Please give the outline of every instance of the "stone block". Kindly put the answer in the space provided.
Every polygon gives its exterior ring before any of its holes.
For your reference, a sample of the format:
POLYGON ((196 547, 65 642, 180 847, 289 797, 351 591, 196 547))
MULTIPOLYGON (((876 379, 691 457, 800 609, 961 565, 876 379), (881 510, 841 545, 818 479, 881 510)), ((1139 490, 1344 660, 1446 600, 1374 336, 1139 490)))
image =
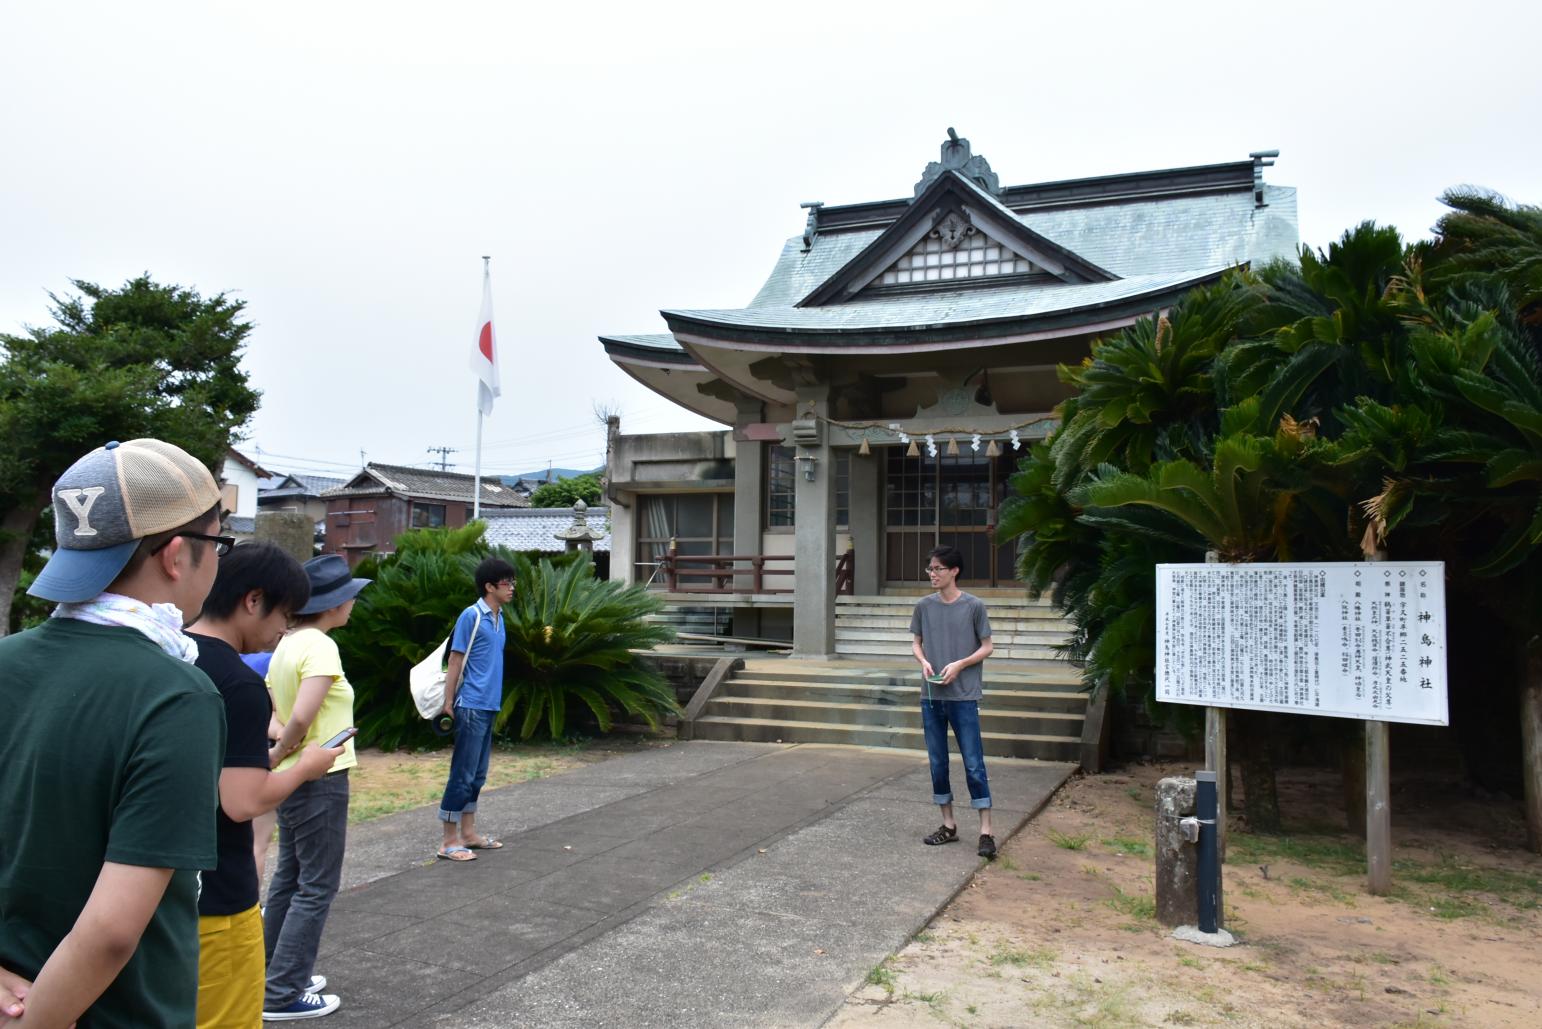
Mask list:
POLYGON ((1159 781, 1156 788, 1155 862, 1156 866, 1156 914, 1159 922, 1168 926, 1194 925, 1197 921, 1198 897, 1196 873, 1198 846, 1183 839, 1179 824, 1181 819, 1195 813, 1196 780, 1186 777, 1169 777, 1159 781))
POLYGON ((254 539, 272 542, 299 561, 303 562, 315 555, 314 535, 316 530, 314 524, 304 513, 288 511, 267 511, 256 514, 254 539))

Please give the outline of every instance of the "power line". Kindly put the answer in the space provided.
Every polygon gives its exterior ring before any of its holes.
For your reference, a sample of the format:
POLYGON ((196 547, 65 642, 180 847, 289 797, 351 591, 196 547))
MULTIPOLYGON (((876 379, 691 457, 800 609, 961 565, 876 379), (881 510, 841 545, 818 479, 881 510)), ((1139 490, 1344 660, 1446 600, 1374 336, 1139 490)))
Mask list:
POLYGON ((448 471, 450 463, 447 456, 452 453, 457 452, 457 448, 444 446, 438 447, 430 447, 426 448, 428 453, 438 453, 441 455, 438 463, 441 471, 448 471))

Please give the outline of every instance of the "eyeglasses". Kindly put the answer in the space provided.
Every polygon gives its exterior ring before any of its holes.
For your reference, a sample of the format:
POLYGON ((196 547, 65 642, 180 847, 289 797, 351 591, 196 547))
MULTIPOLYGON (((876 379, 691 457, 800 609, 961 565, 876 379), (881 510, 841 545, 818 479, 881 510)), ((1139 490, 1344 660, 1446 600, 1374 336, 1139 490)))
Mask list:
POLYGON ((508 587, 513 588, 516 584, 516 579, 504 579, 498 581, 495 585, 500 588, 508 587))
POLYGON ((951 569, 946 566, 932 566, 928 565, 922 570, 929 575, 937 574, 951 570, 951 569))
POLYGON ((236 538, 232 536, 211 535, 197 532, 186 531, 178 532, 151 550, 152 555, 156 554, 167 547, 173 539, 181 537, 206 541, 214 543, 216 547, 216 555, 222 557, 230 553, 237 542, 236 538))

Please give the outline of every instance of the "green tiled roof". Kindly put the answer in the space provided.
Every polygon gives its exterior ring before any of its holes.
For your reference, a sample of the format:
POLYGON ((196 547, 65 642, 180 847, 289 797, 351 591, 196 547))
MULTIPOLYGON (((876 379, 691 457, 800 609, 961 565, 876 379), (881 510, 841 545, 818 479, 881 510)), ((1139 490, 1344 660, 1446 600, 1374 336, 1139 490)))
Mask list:
POLYGON ((1017 319, 1023 320, 1111 306, 1144 297, 1161 295, 1220 276, 1231 266, 1221 265, 1167 274, 1135 276, 1104 283, 1043 285, 1028 289, 1015 286, 989 287, 887 296, 819 307, 803 307, 762 305, 739 309, 679 310, 663 312, 666 319, 719 326, 795 332, 896 331, 919 331, 963 324, 1017 319))

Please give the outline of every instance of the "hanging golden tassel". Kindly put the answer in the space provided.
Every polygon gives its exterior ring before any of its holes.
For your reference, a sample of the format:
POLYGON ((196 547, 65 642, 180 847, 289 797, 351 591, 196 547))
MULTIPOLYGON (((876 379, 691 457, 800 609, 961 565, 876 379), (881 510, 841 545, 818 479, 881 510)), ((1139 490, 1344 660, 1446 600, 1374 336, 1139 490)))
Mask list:
POLYGON ((919 449, 916 441, 912 439, 906 451, 906 457, 913 458, 919 457, 919 449))
POLYGON ((988 442, 986 453, 987 458, 993 459, 999 456, 1001 452, 996 441, 993 439, 988 442))
POLYGON ((858 455, 861 456, 866 457, 871 455, 871 449, 867 437, 862 438, 858 451, 858 455))
POLYGON ((959 450, 956 439, 950 438, 946 452, 948 456, 959 456, 960 451, 959 450))

